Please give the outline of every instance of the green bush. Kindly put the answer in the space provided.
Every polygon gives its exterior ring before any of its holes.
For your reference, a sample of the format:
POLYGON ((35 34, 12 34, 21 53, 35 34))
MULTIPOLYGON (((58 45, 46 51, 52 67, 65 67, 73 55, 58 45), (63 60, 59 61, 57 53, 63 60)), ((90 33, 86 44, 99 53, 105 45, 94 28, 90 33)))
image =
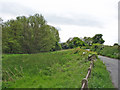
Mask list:
POLYGON ((91 49, 89 50, 94 51, 101 55, 106 56, 113 58, 115 58, 119 59, 119 52, 118 48, 119 50, 118 46, 110 46, 98 44, 93 44, 95 45, 92 45, 91 49))

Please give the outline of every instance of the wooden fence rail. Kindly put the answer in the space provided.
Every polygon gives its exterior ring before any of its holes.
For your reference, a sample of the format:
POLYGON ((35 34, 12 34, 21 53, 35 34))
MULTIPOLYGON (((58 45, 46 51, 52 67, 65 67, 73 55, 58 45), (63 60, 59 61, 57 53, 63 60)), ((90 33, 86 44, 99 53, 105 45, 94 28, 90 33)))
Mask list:
POLYGON ((83 89, 87 90, 88 88, 88 79, 90 76, 92 68, 94 65, 94 60, 97 58, 95 54, 94 54, 90 56, 88 56, 88 60, 91 61, 90 66, 88 69, 88 72, 85 78, 83 78, 82 83, 82 85, 81 90, 85 90, 83 89))

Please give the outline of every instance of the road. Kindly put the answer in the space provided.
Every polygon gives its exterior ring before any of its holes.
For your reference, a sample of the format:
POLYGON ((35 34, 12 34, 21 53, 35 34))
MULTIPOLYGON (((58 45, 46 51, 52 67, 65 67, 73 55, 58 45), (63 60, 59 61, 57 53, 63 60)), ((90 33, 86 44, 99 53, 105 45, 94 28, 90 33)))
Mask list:
POLYGON ((110 75, 112 80, 112 82, 115 87, 115 88, 118 88, 119 87, 119 90, 120 90, 120 60, 117 59, 108 58, 109 57, 101 56, 99 55, 98 57, 100 58, 105 64, 107 68, 107 70, 110 72, 110 75), (118 85, 118 82, 119 82, 119 85, 118 85), (119 78, 118 78, 119 75, 119 78), (118 71, 119 71, 119 72, 118 71), (118 79, 119 79, 119 80, 118 79))

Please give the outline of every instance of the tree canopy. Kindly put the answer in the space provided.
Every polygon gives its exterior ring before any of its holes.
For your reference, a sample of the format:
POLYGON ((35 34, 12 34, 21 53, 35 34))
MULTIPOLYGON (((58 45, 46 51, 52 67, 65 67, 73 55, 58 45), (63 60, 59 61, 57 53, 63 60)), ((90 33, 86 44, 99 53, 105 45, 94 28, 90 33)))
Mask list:
POLYGON ((119 46, 119 44, 118 43, 114 43, 113 47, 114 46, 119 46))
POLYGON ((84 37, 83 40, 87 45, 91 46, 93 42, 93 39, 90 37, 84 37))
POLYGON ((69 38, 66 43, 64 43, 63 42, 62 47, 67 49, 68 48, 72 48, 80 46, 81 48, 81 46, 85 46, 84 40, 83 42, 80 38, 76 37, 73 37, 75 38, 69 38))
POLYGON ((2 38, 3 38, 2 40, 3 44, 2 42, 3 49, 3 53, 35 53, 40 52, 49 51, 53 49, 53 46, 55 49, 56 45, 58 48, 59 44, 59 40, 60 40, 58 31, 55 27, 48 25, 46 21, 43 16, 39 14, 35 14, 35 15, 27 17, 23 16, 16 17, 16 20, 10 20, 6 22, 3 23, 2 28, 2 38))
POLYGON ((93 38, 92 36, 93 42, 94 43, 98 43, 103 44, 105 42, 102 37, 104 35, 100 34, 96 34, 93 38))

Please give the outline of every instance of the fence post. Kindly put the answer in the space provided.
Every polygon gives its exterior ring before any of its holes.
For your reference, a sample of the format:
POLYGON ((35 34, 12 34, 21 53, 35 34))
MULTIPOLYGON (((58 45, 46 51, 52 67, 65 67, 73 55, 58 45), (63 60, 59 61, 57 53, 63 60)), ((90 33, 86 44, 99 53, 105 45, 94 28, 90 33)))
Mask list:
POLYGON ((88 81, 85 77, 82 81, 82 86, 81 90, 84 90, 84 88, 87 90, 88 90, 88 81))

